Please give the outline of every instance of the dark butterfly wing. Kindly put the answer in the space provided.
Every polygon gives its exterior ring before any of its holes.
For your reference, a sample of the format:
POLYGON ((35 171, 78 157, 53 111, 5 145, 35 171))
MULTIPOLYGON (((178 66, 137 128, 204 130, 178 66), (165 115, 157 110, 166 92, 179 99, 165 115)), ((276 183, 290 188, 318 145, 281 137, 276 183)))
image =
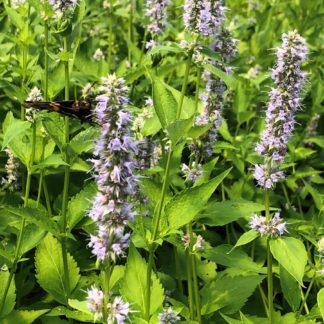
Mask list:
POLYGON ((27 107, 43 110, 53 111, 65 115, 78 118, 82 121, 91 121, 91 113, 92 109, 96 103, 95 101, 77 100, 68 100, 66 101, 42 102, 37 102, 25 101, 24 105, 27 107))

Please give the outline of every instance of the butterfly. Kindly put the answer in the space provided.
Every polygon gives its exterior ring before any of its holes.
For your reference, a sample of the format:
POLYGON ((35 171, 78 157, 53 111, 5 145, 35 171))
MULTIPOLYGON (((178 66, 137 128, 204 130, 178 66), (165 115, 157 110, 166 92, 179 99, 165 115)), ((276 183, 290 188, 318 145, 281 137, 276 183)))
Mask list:
POLYGON ((77 117, 82 121, 86 121, 90 122, 92 115, 92 109, 97 103, 96 101, 84 100, 68 100, 64 101, 55 101, 51 102, 45 101, 25 101, 23 105, 27 108, 33 108, 42 110, 46 110, 59 113, 65 115, 72 117, 77 117))

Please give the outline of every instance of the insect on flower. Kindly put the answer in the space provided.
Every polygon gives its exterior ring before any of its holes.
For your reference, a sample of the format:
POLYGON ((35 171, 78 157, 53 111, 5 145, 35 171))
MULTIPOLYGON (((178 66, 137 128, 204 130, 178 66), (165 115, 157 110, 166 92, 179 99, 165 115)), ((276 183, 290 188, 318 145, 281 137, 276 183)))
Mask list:
POLYGON ((59 113, 67 116, 79 118, 82 122, 85 121, 91 122, 92 110, 98 102, 91 100, 68 100, 66 101, 55 101, 51 102, 45 101, 36 101, 38 102, 30 101, 25 101, 24 106, 28 108, 33 108, 42 110, 46 110, 59 113))

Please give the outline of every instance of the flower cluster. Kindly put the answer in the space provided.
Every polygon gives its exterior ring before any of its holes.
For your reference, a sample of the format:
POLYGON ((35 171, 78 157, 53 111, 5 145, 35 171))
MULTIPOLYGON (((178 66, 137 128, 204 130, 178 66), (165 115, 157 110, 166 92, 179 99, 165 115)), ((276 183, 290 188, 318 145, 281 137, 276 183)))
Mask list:
POLYGON ((200 235, 198 235, 195 233, 194 232, 192 238, 193 242, 190 241, 190 236, 189 234, 185 234, 181 239, 182 242, 185 248, 186 249, 190 248, 190 247, 192 243, 192 251, 190 252, 195 252, 203 250, 205 245, 205 241, 203 237, 200 235))
POLYGON ((318 242, 318 246, 317 250, 319 254, 320 263, 321 269, 317 271, 321 276, 324 276, 324 237, 322 237, 318 242))
POLYGON ((193 162, 191 166, 189 166, 184 163, 183 162, 181 170, 184 175, 186 179, 186 181, 195 182, 203 175, 203 172, 201 164, 193 162))
POLYGON ((95 118, 101 129, 101 136, 96 142, 93 162, 95 173, 94 177, 97 183, 99 191, 96 196, 91 211, 90 209, 89 215, 98 225, 99 230, 96 236, 92 235, 89 245, 94 253, 101 262, 107 259, 115 261, 117 257, 123 257, 125 254, 124 250, 127 246, 128 242, 129 234, 124 234, 125 227, 128 223, 135 215, 130 199, 136 195, 137 181, 133 173, 135 166, 135 162, 132 157, 137 148, 137 144, 133 139, 131 135, 131 123, 132 117, 130 113, 125 110, 128 100, 127 92, 128 88, 124 84, 124 80, 113 74, 102 78, 102 84, 99 88, 100 95, 95 98, 98 102, 94 112, 95 118))
POLYGON ((179 320, 180 322, 180 316, 171 308, 173 307, 169 307, 165 309, 158 315, 159 324, 170 324, 177 323, 179 320))
POLYGON ((6 178, 2 178, 1 183, 2 184, 4 189, 6 189, 10 191, 13 191, 18 187, 19 169, 20 166, 18 160, 17 160, 9 149, 5 149, 6 154, 7 153, 8 157, 7 164, 6 162, 5 169, 7 173, 7 174, 6 178))
POLYGON ((266 113, 266 125, 265 129, 262 133, 260 141, 256 147, 257 153, 265 158, 265 164, 261 166, 257 165, 255 168, 254 176, 260 186, 264 188, 272 188, 278 180, 282 178, 283 174, 277 171, 284 161, 287 149, 287 144, 291 136, 294 129, 295 123, 294 115, 300 104, 300 93, 303 85, 306 79, 306 73, 302 71, 300 66, 305 60, 307 56, 307 48, 304 39, 295 30, 282 35, 282 46, 277 49, 277 64, 272 70, 272 78, 277 86, 271 90, 269 95, 270 99, 266 113))
POLYGON ((78 0, 47 0, 48 2, 51 6, 54 12, 56 12, 58 17, 69 13, 74 10, 78 3, 78 0))
POLYGON ((114 323, 120 324, 124 324, 127 318, 130 311, 129 303, 123 301, 122 297, 118 296, 116 297, 115 297, 113 302, 108 304, 107 306, 108 310, 108 318, 107 323, 110 324, 116 324, 114 323))
POLYGON ((280 212, 276 212, 270 219, 268 219, 264 216, 260 216, 256 214, 253 215, 249 223, 250 227, 261 234, 261 235, 265 235, 273 237, 276 237, 282 235, 286 232, 287 232, 286 225, 286 221, 285 223, 281 217, 280 219, 280 212))
POLYGON ((145 15, 150 18, 149 19, 150 23, 147 27, 149 32, 154 35, 160 34, 163 30, 164 28, 167 24, 167 14, 166 10, 168 5, 168 1, 166 0, 147 0, 146 3, 146 13, 145 15))
POLYGON ((17 8, 25 4, 26 2, 26 0, 13 0, 11 1, 11 5, 13 8, 17 8))
POLYGON ((99 48, 97 48, 93 56, 93 59, 96 61, 101 61, 105 59, 105 57, 101 49, 99 48))
POLYGON ((185 26, 188 31, 198 33, 204 36, 210 36, 214 35, 217 30, 221 25, 224 20, 225 7, 222 4, 222 0, 186 0, 184 6, 184 13, 183 17, 185 26))
MULTIPOLYGON (((26 101, 35 102, 43 101, 43 97, 41 91, 41 90, 36 87, 34 87, 29 94, 26 100, 26 101)), ((35 116, 36 110, 33 108, 27 108, 25 111, 25 119, 32 123, 35 121, 35 116)))
MULTIPOLYGON (((205 160, 207 160, 213 157, 213 143, 216 142, 218 130, 222 122, 223 101, 224 93, 226 90, 226 86, 224 82, 209 71, 205 69, 203 77, 206 81, 206 90, 201 95, 203 107, 201 114, 196 118, 195 123, 198 126, 208 125, 210 122, 211 126, 207 133, 201 139, 201 147, 199 148, 196 146, 192 149, 205 160)), ((236 53, 236 39, 234 39, 229 31, 223 26, 220 31, 215 42, 212 46, 212 49, 216 52, 220 54, 220 60, 216 61, 209 60, 209 63, 213 65, 227 73, 231 73, 233 71, 226 65, 236 53)))
MULTIPOLYGON (((107 324, 124 324, 129 315, 130 311, 129 303, 123 301, 122 296, 118 296, 114 298, 113 302, 106 305, 108 315, 107 324)), ((95 322, 98 318, 102 318, 102 316, 104 305, 104 296, 103 292, 93 285, 87 292, 87 297, 86 301, 88 309, 94 314, 95 322)))

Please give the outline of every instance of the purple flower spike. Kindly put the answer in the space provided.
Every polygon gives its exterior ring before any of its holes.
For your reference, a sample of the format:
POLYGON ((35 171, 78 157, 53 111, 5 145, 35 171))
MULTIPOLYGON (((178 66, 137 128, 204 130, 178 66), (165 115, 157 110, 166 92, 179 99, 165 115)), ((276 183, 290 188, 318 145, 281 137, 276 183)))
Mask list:
POLYGON ((264 131, 262 132, 260 141, 256 146, 256 152, 265 158, 265 165, 256 165, 254 171, 254 177, 259 185, 264 188, 269 189, 274 187, 275 183, 284 177, 283 173, 277 170, 284 161, 286 155, 288 142, 292 135, 295 125, 295 120, 294 115, 298 109, 300 104, 300 94, 302 87, 306 80, 306 73, 302 71, 300 66, 306 59, 308 52, 305 41, 295 30, 282 35, 282 46, 277 49, 277 64, 272 70, 272 78, 276 86, 269 93, 270 100, 266 112, 266 126, 264 131))
POLYGON ((88 216, 98 224, 98 233, 91 236, 89 245, 97 259, 103 262, 108 259, 115 262, 117 258, 126 256, 124 251, 128 245, 129 233, 125 234, 125 227, 134 217, 133 205, 128 201, 137 194, 137 181, 133 173, 135 166, 134 155, 137 150, 137 142, 133 140, 131 129, 132 115, 125 110, 128 103, 127 88, 124 83, 123 79, 117 78, 115 74, 102 78, 102 85, 98 88, 101 93, 97 98, 98 103, 94 112, 95 118, 101 129, 101 136, 96 142, 95 153, 95 157, 92 161, 94 168, 94 177, 97 183, 99 190, 95 198, 91 209, 88 216))

